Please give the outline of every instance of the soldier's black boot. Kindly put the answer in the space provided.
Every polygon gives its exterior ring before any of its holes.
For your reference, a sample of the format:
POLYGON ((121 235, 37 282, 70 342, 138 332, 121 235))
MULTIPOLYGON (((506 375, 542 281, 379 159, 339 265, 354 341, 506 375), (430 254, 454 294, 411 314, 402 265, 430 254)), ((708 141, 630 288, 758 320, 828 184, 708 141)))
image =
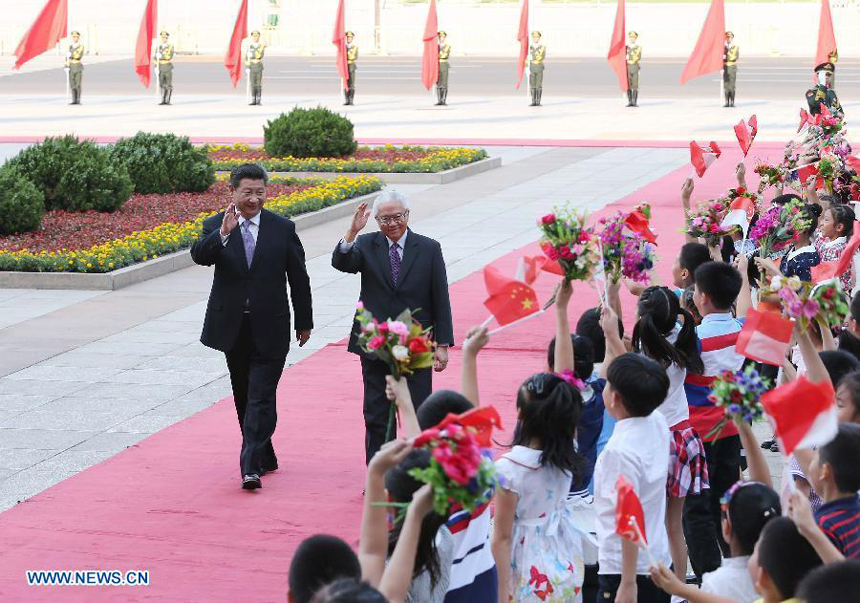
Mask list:
POLYGON ((538 88, 536 91, 536 106, 541 106, 542 88, 538 88))
POLYGON ((529 106, 536 106, 536 89, 532 88, 530 88, 531 102, 529 106))
POLYGON ((442 92, 442 96, 441 103, 443 106, 447 106, 447 95, 448 91, 446 87, 442 92))
POLYGON ((735 105, 735 92, 732 92, 731 95, 731 106, 734 107, 735 105))
POLYGON ((256 99, 256 103, 258 106, 262 104, 262 89, 258 90, 256 99))
POLYGON ((172 95, 172 89, 169 89, 167 92, 166 96, 166 100, 165 104, 168 105, 172 104, 171 103, 172 95))
POLYGON ((730 94, 729 92, 725 92, 724 94, 725 100, 724 107, 730 107, 730 94))
POLYGON ((625 106, 629 107, 633 107, 632 92, 629 88, 627 91, 628 104, 625 106))
POLYGON ((442 101, 442 89, 439 87, 436 88, 437 101, 434 106, 440 106, 443 104, 442 101))
POLYGON ((638 107, 638 90, 634 90, 632 94, 632 106, 634 107, 638 107))

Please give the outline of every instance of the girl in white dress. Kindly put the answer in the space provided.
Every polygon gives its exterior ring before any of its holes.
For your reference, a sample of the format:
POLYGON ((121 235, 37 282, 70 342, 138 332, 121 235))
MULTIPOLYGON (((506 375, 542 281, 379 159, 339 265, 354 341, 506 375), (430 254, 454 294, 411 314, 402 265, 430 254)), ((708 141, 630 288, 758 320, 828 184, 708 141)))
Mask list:
POLYGON ((496 492, 494 526, 491 544, 499 579, 499 602, 580 602, 584 572, 583 561, 583 540, 594 543, 587 520, 574 501, 567 502, 571 481, 581 462, 574 445, 576 428, 582 405, 581 393, 554 373, 538 373, 529 378, 520 389, 517 397, 518 421, 512 449, 495 463, 502 483, 496 492))

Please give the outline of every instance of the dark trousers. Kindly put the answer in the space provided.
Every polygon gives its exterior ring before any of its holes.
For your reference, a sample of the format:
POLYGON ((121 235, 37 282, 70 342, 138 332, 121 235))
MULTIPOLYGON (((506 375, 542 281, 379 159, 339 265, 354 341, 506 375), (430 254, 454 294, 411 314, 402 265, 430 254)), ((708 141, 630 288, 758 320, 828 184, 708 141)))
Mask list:
MULTIPOLYGON (((636 579, 637 589, 637 603, 669 603, 671 598, 670 595, 655 585, 649 576, 637 575, 636 579)), ((614 603, 616 595, 621 582, 621 574, 602 574, 598 576, 598 594, 597 601, 600 603, 614 603)))
POLYGON ((240 457, 240 469, 242 475, 263 473, 277 468, 277 459, 272 445, 271 438, 275 430, 277 418, 276 405, 276 389, 285 365, 286 357, 270 358, 264 357, 257 351, 253 341, 249 316, 245 314, 239 334, 233 348, 225 354, 229 371, 237 415, 243 439, 240 457))
MULTIPOLYGON (((362 355, 361 362, 364 391, 363 411, 366 430, 365 442, 366 458, 366 464, 386 441, 386 429, 388 424, 391 402, 386 396, 386 376, 390 374, 387 364, 380 360, 367 358, 362 355)), ((407 381, 415 410, 432 392, 432 369, 422 369, 407 377, 407 381)), ((392 435, 391 439, 396 438, 396 425, 392 435)))
POLYGON ((741 447, 739 435, 735 435, 712 442, 705 442, 705 449, 709 476, 710 488, 697 495, 687 495, 683 512, 683 527, 691 564, 696 575, 701 577, 703 573, 714 571, 721 565, 722 557, 731 555, 729 547, 722 537, 720 499, 731 486, 740 479, 741 459, 740 451, 741 447))

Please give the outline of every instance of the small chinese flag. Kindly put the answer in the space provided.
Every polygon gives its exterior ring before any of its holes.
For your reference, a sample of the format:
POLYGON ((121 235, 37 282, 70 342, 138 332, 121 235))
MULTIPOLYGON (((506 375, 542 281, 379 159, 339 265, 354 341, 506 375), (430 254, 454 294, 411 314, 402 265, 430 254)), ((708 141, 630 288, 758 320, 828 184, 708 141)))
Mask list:
POLYGON ((650 229, 649 224, 649 220, 642 211, 637 210, 630 213, 625 219, 623 226, 622 233, 627 236, 641 237, 651 243, 656 244, 656 235, 650 229))
POLYGON ((843 250, 838 260, 822 263, 811 268, 812 281, 816 282, 843 275, 852 262, 854 255, 860 247, 860 221, 855 221, 853 227, 853 234, 847 245, 843 250))
POLYGON ((476 440, 480 446, 487 448, 492 445, 491 438, 493 428, 502 429, 501 420, 499 414, 493 406, 481 406, 457 415, 450 412, 437 426, 440 430, 450 424, 455 423, 469 429, 473 434, 476 440))
POLYGON ((491 266, 485 266, 484 271, 485 283, 489 297, 485 300, 484 304, 501 326, 508 324, 537 312, 541 309, 535 292, 530 286, 523 282, 503 276, 497 269, 491 266))
POLYGON ((647 546, 644 512, 640 501, 632 486, 623 476, 619 476, 616 485, 617 494, 616 515, 616 533, 638 545, 643 547, 647 546))
POLYGON ((738 336, 735 347, 737 353, 753 360, 773 365, 780 366, 788 349, 794 324, 791 320, 784 318, 779 312, 765 311, 750 308, 747 313, 743 328, 738 336))
POLYGON ((801 108, 799 113, 800 121, 799 125, 797 129, 798 134, 808 122, 810 117, 808 112, 803 108, 801 108))
POLYGON ((797 169, 797 174, 801 185, 805 185, 807 180, 813 175, 818 174, 818 170, 815 164, 808 164, 797 169))
POLYGON ((798 449, 824 445, 834 438, 838 429, 834 390, 829 381, 817 384, 807 380, 803 375, 796 380, 762 395, 761 401, 766 413, 770 416, 774 424, 776 435, 780 442, 780 450, 787 455, 798 449))

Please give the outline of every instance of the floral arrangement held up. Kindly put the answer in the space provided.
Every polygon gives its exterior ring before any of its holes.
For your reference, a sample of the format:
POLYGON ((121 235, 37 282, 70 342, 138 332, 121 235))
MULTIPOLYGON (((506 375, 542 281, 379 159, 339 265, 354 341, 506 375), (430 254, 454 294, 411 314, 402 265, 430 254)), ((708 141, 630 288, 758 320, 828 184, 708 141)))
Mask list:
POLYGON ((562 210, 557 210, 538 219, 538 225, 542 233, 540 247, 549 260, 558 262, 568 280, 588 280, 599 260, 598 237, 585 226, 586 214, 581 214, 568 207, 562 210))
POLYGON ((459 415, 449 415, 438 426, 422 432, 414 441, 415 448, 428 447, 432 454, 429 467, 425 469, 413 469, 408 473, 419 481, 432 485, 434 494, 434 510, 441 515, 449 516, 453 503, 471 513, 479 506, 488 500, 498 482, 489 446, 492 426, 501 427, 499 416, 493 407, 480 407, 459 415))
MULTIPOLYGON (((430 329, 426 329, 414 318, 411 310, 405 310, 395 319, 379 323, 360 301, 357 306, 356 319, 361 327, 357 342, 361 349, 386 363, 392 375, 396 378, 410 374, 419 369, 432 367, 434 360, 435 343, 431 338, 430 329)), ((393 435, 396 406, 392 401, 386 433, 386 441, 393 435)))
POLYGON ((721 226, 731 204, 727 198, 718 198, 700 204, 696 209, 688 212, 686 232, 693 238, 703 238, 709 246, 717 246, 723 236, 727 235, 736 230, 736 225, 726 229, 721 226))
MULTIPOLYGON (((656 259, 653 245, 639 237, 633 236, 625 230, 625 222, 630 213, 617 212, 615 216, 601 218, 598 223, 603 227, 598 236, 600 241, 603 256, 604 270, 607 276, 613 283, 617 282, 622 276, 637 282, 649 283, 649 271, 653 268, 656 259)), ((642 213, 650 221, 650 205, 644 204, 633 209, 642 213)))
POLYGON ((758 194, 762 194, 766 188, 778 186, 786 182, 787 169, 782 165, 772 165, 760 162, 755 166, 754 171, 760 178, 758 190, 758 194))
POLYGON ((779 300, 784 314, 788 317, 800 321, 800 326, 804 331, 812 321, 819 320, 829 327, 841 324, 848 314, 849 309, 848 304, 842 292, 840 279, 830 279, 815 285, 811 283, 802 281, 795 276, 791 277, 785 277, 778 275, 771 279, 763 294, 771 297, 776 296, 779 300))
POLYGON ((707 400, 724 409, 726 414, 705 437, 706 441, 717 438, 730 421, 737 423, 741 421, 751 422, 763 417, 764 411, 759 398, 771 387, 769 380, 761 376, 751 364, 744 369, 736 372, 726 371, 713 382, 712 391, 707 400))
POLYGON ((793 199, 784 205, 772 207, 769 211, 761 215, 755 225, 750 229, 749 238, 755 241, 760 250, 760 257, 768 257, 781 250, 798 240, 800 233, 808 229, 811 225, 810 219, 802 210, 803 204, 793 199))

